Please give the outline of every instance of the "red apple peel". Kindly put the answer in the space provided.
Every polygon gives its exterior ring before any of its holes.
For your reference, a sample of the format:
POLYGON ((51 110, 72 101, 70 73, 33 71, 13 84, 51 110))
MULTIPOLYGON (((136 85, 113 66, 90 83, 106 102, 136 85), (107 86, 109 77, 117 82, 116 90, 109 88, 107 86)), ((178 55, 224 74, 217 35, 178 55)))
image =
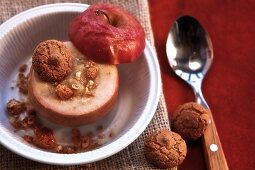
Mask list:
POLYGON ((78 50, 88 57, 97 62, 113 64, 127 63, 135 61, 142 53, 145 47, 145 33, 143 28, 138 20, 132 15, 127 11, 117 6, 109 4, 101 3, 96 4, 92 5, 86 10, 74 19, 71 23, 69 31, 69 37, 78 50))

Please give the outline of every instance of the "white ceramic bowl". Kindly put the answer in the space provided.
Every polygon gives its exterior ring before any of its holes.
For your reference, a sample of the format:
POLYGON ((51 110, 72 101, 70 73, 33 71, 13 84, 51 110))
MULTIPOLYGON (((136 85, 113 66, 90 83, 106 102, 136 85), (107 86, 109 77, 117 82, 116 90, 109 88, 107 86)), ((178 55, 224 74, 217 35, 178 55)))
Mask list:
MULTIPOLYGON (((68 40, 67 35, 69 24, 73 17, 86 9, 89 5, 70 3, 60 3, 41 6, 23 12, 11 18, 0 26, 0 114, 0 143, 9 149, 18 154, 27 158, 44 163, 65 165, 89 163, 100 160, 110 156, 118 152, 126 147, 131 143, 143 132, 155 113, 159 98, 161 86, 160 72, 158 63, 155 54, 147 41, 144 53, 136 62, 129 64, 123 64, 118 67, 120 75, 120 89, 118 99, 112 111, 105 118, 94 124, 86 126, 78 127, 83 131, 94 129, 98 125, 103 125, 104 129, 101 133, 107 133, 111 130, 114 130, 115 136, 105 141, 106 143, 97 149, 91 151, 75 154, 59 154, 40 149, 23 141, 21 137, 20 133, 15 133, 8 121, 8 117, 6 111, 6 103, 13 98, 19 99, 20 97, 17 89, 11 90, 11 86, 15 85, 15 81, 20 64, 29 62, 34 48, 40 42, 49 39, 68 40)), ((58 136, 63 135, 69 128, 48 124, 58 136)))

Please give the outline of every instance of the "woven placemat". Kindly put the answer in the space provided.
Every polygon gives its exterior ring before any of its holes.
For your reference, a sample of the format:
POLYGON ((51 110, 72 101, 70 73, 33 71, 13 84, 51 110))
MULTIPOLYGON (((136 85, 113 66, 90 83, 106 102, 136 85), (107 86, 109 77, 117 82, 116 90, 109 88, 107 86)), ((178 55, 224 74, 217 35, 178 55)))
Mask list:
MULTIPOLYGON (((168 119, 165 101, 163 95, 161 94, 159 103, 154 117, 149 125, 139 138, 126 148, 120 152, 106 159, 90 164, 90 167, 77 165, 73 166, 61 166, 49 165, 36 162, 26 159, 15 154, 9 151, 0 145, 0 170, 29 169, 66 169, 70 170, 75 169, 124 169, 134 169, 138 170, 143 169, 157 169, 152 165, 147 162, 144 156, 143 151, 144 139, 152 132, 161 129, 170 129, 168 119)), ((148 39, 154 49, 154 44, 153 35, 151 30, 150 19, 148 8, 148 4, 147 0, 102 0, 99 2, 108 2, 112 3, 117 4, 128 10, 139 19, 145 29, 147 39, 148 39)), ((16 14, 33 7, 45 4, 54 3, 67 2, 71 1, 55 0, 11 0, 13 1, 5 0, 0 0, 0 23, 2 23, 8 19, 16 14)), ((98 0, 85 0, 81 1, 75 0, 70 2, 91 4, 100 1, 98 0)))

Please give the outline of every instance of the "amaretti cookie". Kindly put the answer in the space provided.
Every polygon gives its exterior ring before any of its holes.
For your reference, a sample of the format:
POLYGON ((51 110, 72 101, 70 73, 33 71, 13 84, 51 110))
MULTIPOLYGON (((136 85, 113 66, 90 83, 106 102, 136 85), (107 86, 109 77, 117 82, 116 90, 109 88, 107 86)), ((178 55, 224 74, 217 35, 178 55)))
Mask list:
POLYGON ((92 123, 98 120, 107 114, 111 109, 117 98, 119 85, 118 71, 116 65, 102 64, 96 63, 88 59, 75 48, 71 42, 63 42, 55 40, 47 40, 47 41, 40 43, 36 48, 33 55, 31 68, 28 81, 28 92, 29 100, 36 111, 42 116, 54 123, 70 126, 77 126, 92 123))
POLYGON ((187 153, 187 147, 185 142, 181 137, 179 134, 172 132, 168 130, 163 130, 152 133, 147 139, 146 139, 144 147, 144 151, 146 159, 153 164, 160 168, 172 168, 177 166, 181 164, 185 158, 187 153))
POLYGON ((189 102, 179 106, 175 111, 171 120, 171 124, 172 130, 181 135, 183 139, 188 140, 195 140, 202 136, 209 122, 209 113, 208 115, 209 110, 206 109, 202 106, 198 104, 193 102, 189 102))

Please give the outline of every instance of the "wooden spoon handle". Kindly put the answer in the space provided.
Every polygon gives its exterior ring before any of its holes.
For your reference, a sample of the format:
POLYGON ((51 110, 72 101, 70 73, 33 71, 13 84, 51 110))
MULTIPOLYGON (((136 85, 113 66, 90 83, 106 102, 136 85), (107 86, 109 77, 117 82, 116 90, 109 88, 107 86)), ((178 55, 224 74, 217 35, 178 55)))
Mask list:
POLYGON ((211 112, 210 113, 210 122, 203 136, 203 147, 205 156, 207 163, 207 169, 210 170, 229 170, 225 156, 223 150, 220 140, 211 112))

